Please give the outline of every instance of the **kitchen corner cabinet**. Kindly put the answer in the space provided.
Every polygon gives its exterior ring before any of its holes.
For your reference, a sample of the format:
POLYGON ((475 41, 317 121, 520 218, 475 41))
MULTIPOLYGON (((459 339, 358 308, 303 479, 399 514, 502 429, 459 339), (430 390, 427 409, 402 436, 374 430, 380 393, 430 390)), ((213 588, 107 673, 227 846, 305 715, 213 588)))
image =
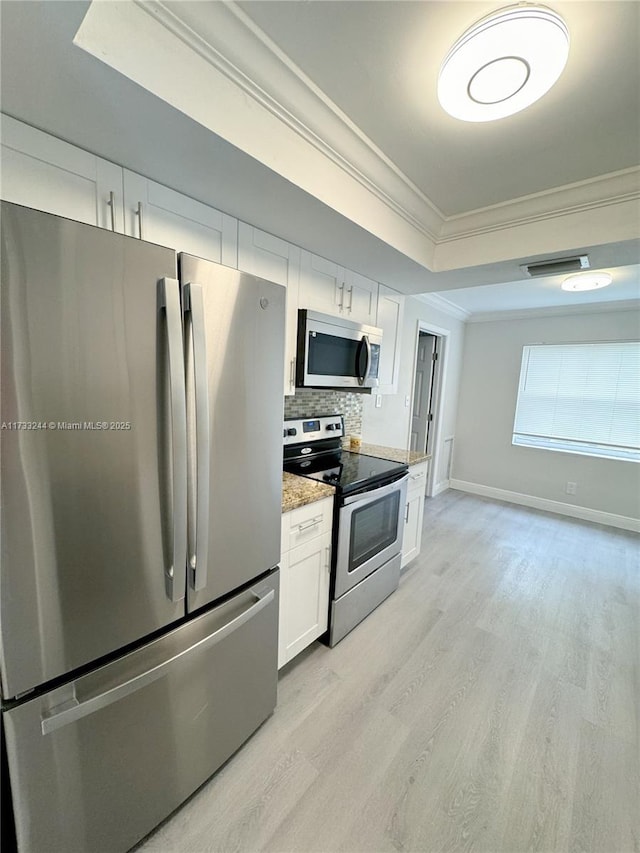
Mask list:
POLYGON ((235 268, 237 267, 237 219, 142 176, 124 169, 124 234, 162 245, 235 268))
POLYGON ((327 630, 328 620, 333 497, 328 497, 283 514, 282 519, 282 553, 280 565, 279 641, 278 668, 282 667, 327 630))
POLYGON ((284 387, 285 395, 295 395, 295 378, 299 273, 300 261, 300 249, 279 238, 239 221, 238 234, 238 269, 280 284, 286 286, 286 321, 285 344, 284 387))
POLYGON ((400 366, 404 296, 380 283, 378 292, 376 325, 383 330, 383 340, 381 349, 379 371, 379 386, 376 393, 385 394, 393 394, 397 393, 400 366))
POLYGON ((409 478, 406 501, 405 514, 405 524, 403 537, 401 567, 403 568, 420 554, 421 541, 428 462, 424 461, 409 468, 409 478))
POLYGON ((300 261, 299 307, 349 319, 374 326, 376 320, 378 283, 325 259, 303 250, 300 261))
POLYGON ((123 184, 121 167, 100 158, 3 114, 1 123, 2 169, 1 196, 5 200, 89 224, 123 232, 123 184))

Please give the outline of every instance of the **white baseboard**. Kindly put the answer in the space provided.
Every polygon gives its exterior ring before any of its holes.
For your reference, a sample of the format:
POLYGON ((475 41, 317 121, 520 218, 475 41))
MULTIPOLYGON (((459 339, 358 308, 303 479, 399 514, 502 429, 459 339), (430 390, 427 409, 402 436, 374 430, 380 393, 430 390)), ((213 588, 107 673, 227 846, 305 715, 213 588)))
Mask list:
POLYGON ((434 497, 450 488, 450 480, 446 480, 434 485, 432 493, 429 497, 434 497))
POLYGON ((526 506, 550 512, 636 532, 640 532, 640 519, 618 515, 585 507, 519 493, 511 491, 455 479, 450 479, 449 484, 450 488, 494 499, 526 506))

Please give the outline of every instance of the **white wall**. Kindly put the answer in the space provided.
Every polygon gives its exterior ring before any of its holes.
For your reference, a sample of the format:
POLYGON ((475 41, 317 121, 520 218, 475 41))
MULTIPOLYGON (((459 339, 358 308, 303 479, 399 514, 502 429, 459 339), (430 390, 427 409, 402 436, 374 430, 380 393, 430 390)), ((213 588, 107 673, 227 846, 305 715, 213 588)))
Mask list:
POLYGON ((399 380, 397 395, 383 395, 381 408, 375 408, 375 394, 364 398, 362 435, 365 442, 392 447, 409 448, 411 408, 418 325, 420 320, 437 330, 445 330, 450 333, 446 336, 446 351, 443 362, 444 378, 441 427, 438 438, 439 463, 435 478, 436 489, 445 480, 446 455, 444 451, 444 441, 455 434, 456 413, 465 329, 464 323, 440 311, 419 299, 407 297, 404 304, 402 342, 399 380), (410 405, 404 405, 407 397, 410 405))
MULTIPOLYGON (((528 344, 619 340, 639 338, 640 316, 637 312, 609 312, 551 316, 468 324, 465 340, 452 477, 462 489, 473 485, 498 489, 627 518, 640 518, 640 464, 621 460, 608 460, 548 450, 512 446, 511 440, 522 352, 522 347, 528 344), (578 483, 576 496, 567 495, 565 489, 567 481, 578 483)), ((578 517, 598 517, 577 511, 578 517)))

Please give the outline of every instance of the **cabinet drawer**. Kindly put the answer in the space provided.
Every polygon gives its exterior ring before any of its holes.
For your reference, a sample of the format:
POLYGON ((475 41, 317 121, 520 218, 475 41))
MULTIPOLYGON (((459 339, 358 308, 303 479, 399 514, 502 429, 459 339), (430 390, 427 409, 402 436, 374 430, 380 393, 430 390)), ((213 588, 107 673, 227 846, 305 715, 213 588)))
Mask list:
POLYGON ((409 479, 407 489, 407 496, 419 493, 424 493, 426 484, 428 462, 425 461, 409 467, 409 479))
POLYGON ((288 512, 282 516, 282 543, 281 547, 283 552, 305 543, 318 536, 330 532, 332 521, 333 498, 329 497, 288 512))

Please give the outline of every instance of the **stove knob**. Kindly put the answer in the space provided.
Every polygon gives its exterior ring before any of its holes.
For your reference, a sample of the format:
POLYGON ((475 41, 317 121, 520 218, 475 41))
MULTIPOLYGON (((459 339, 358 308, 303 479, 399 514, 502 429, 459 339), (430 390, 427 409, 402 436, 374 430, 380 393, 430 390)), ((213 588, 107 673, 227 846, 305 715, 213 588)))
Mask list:
POLYGON ((289 428, 286 430, 286 434, 289 436, 293 436, 297 435, 297 429, 295 428, 289 428))
POLYGON ((336 425, 334 424, 329 424, 326 426, 326 430, 329 431, 333 431, 336 429, 336 425))
POLYGON ((341 428, 341 424, 339 423, 337 423, 334 425, 336 430, 340 430, 341 428))

